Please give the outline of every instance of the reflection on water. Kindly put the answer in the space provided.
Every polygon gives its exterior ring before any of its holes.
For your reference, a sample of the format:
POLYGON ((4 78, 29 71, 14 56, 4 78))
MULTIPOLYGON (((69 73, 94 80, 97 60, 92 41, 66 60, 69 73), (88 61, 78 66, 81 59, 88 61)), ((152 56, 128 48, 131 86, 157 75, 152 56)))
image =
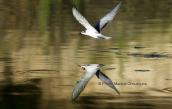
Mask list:
POLYGON ((81 35, 75 36, 81 31, 85 28, 77 22, 72 14, 71 9, 75 5, 79 10, 94 27, 97 21, 105 15, 121 1, 119 0, 112 1, 98 0, 72 0, 68 1, 62 0, 30 0, 32 1, 24 0, 16 2, 14 1, 9 2, 4 0, 0 2, 0 89, 0 109, 31 109, 77 108, 171 108, 172 104, 172 67, 172 63, 171 59, 172 55, 171 49, 172 45, 172 0, 155 0, 132 0, 124 1, 113 21, 104 29, 103 34, 113 38, 109 40, 95 39, 91 37, 81 35), (95 76, 91 79, 86 88, 75 102, 71 102, 71 95, 75 84, 85 72, 76 65, 78 64, 82 65, 93 64, 110 64, 101 70, 114 82, 123 83, 145 83, 148 85, 115 85, 121 94, 120 96, 112 89, 105 85, 97 85, 101 81, 95 76))

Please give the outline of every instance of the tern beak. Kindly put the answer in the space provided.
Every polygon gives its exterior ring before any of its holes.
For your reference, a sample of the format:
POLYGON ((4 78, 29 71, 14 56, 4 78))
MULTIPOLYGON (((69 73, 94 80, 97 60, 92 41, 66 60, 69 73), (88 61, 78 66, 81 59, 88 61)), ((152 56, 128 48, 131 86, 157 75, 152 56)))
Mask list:
POLYGON ((74 35, 76 36, 82 34, 80 33, 78 34, 74 35))
POLYGON ((77 66, 81 67, 84 71, 85 69, 85 68, 79 65, 77 66))
POLYGON ((80 65, 77 66, 82 67, 80 65))

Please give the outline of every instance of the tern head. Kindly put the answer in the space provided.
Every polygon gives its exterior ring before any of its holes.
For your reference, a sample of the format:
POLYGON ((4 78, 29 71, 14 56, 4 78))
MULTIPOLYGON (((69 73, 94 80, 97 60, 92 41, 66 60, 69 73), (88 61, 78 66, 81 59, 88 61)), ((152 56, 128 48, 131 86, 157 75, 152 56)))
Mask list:
POLYGON ((107 65, 109 64, 104 65, 102 64, 88 64, 87 66, 83 66, 77 65, 80 67, 84 70, 95 69, 96 70, 100 70, 102 66, 103 67, 107 65))
POLYGON ((80 67, 84 70, 86 70, 86 67, 88 66, 83 66, 77 65, 80 67))
POLYGON ((80 33, 78 34, 86 34, 86 30, 84 30, 80 33))

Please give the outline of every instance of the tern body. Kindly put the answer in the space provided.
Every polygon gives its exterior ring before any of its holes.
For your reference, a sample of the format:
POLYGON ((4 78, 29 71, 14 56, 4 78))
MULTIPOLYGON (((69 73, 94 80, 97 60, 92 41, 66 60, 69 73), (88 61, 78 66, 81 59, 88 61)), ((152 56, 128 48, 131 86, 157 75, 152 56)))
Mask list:
POLYGON ((96 27, 92 27, 86 19, 81 15, 77 9, 78 8, 73 7, 72 10, 74 16, 79 22, 80 23, 87 29, 83 31, 79 34, 82 34, 90 36, 94 38, 105 39, 109 39, 112 37, 108 37, 101 34, 101 31, 112 21, 118 10, 122 2, 120 2, 116 7, 101 19, 100 19, 96 25, 94 26, 96 27))
POLYGON ((84 70, 86 70, 85 76, 84 74, 83 77, 78 81, 77 82, 73 91, 72 96, 72 100, 74 101, 80 94, 85 88, 87 84, 94 75, 96 74, 96 76, 106 84, 113 89, 120 95, 119 91, 117 90, 113 84, 113 83, 110 78, 105 75, 105 74, 100 71, 101 67, 103 67, 107 65, 97 64, 90 64, 86 66, 79 66, 84 70))

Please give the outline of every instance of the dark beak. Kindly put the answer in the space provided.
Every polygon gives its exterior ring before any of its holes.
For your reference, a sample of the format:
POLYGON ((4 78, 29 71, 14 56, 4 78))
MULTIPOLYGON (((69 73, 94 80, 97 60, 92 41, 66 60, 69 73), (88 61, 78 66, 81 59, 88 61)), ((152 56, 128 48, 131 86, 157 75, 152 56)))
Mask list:
POLYGON ((82 33, 77 34, 80 35, 82 33))
POLYGON ((76 64, 83 69, 84 71, 85 69, 86 68, 79 66, 81 65, 76 64))

